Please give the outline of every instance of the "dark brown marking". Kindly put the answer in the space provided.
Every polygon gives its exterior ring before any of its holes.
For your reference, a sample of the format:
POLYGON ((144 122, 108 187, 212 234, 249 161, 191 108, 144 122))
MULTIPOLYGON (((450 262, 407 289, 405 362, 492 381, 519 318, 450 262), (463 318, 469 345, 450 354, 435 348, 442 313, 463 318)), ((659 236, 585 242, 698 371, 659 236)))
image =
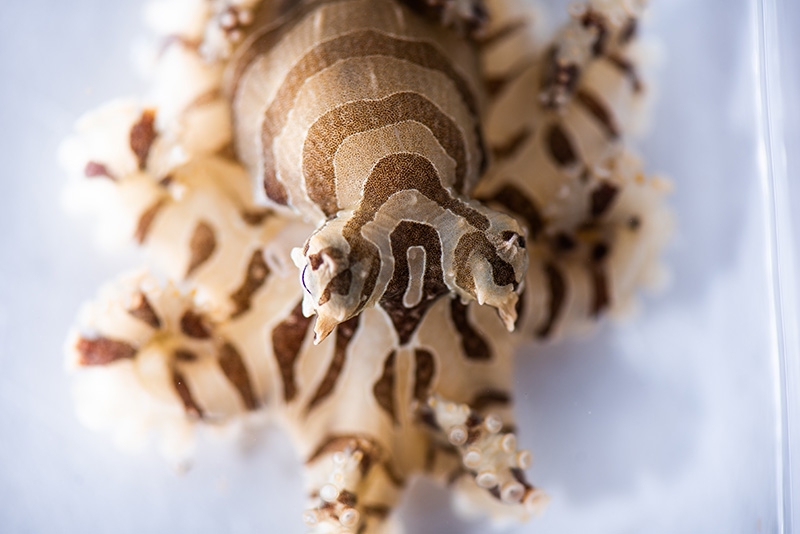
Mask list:
POLYGON ((343 295, 347 295, 350 290, 352 282, 352 272, 348 269, 340 272, 330 281, 324 290, 317 304, 321 306, 328 302, 331 298, 333 294, 343 295))
POLYGON ((498 500, 501 500, 501 492, 499 486, 500 485, 496 485, 492 487, 487 489, 487 492, 491 494, 492 496, 498 500))
POLYGON ((488 230, 490 223, 486 217, 462 201, 453 197, 442 185, 438 173, 429 160, 422 156, 410 153, 398 153, 386 156, 377 162, 364 186, 364 193, 361 203, 346 226, 359 229, 372 220, 376 213, 389 199, 394 194, 401 191, 416 190, 445 209, 464 219, 472 226, 482 231, 488 230))
POLYGON ((490 347, 487 342, 472 326, 469 320, 468 313, 468 306, 461 303, 460 298, 451 298, 451 316, 455 327, 458 332, 461 339, 461 345, 465 355, 469 359, 479 361, 484 361, 491 360, 493 355, 490 347))
POLYGON ((240 286, 230 297, 234 304, 234 310, 230 318, 235 318, 250 310, 252 299, 256 292, 265 284, 270 273, 270 270, 264 259, 262 250, 255 250, 252 255, 246 271, 245 279, 240 286))
POLYGON ((602 54, 606 47, 608 36, 607 20, 603 14, 595 10, 590 8, 584 14, 580 20, 585 28, 595 28, 596 32, 592 48, 592 52, 595 57, 602 54))
POLYGON ((120 360, 131 359, 136 355, 137 349, 129 343, 104 337, 99 337, 91 339, 80 337, 75 346, 79 356, 78 365, 85 366, 95 366, 106 365, 120 360))
POLYGON ((437 431, 442 430, 438 423, 434 410, 425 402, 418 405, 416 412, 417 417, 420 422, 432 429, 437 431))
POLYGON ((575 96, 576 101, 584 107, 598 122, 607 135, 612 139, 617 139, 619 136, 619 129, 613 116, 611 110, 609 110, 601 100, 585 89, 579 89, 575 96))
POLYGON ((501 234, 501 238, 505 241, 509 243, 514 243, 518 247, 525 250, 527 243, 525 237, 513 231, 507 230, 501 234))
POLYGON ((553 46, 546 52, 545 65, 542 72, 540 97, 543 106, 549 108, 555 108, 563 105, 574 92, 577 86, 581 72, 579 67, 573 63, 567 63, 562 60, 557 46, 553 46))
POLYGON ((618 54, 610 54, 605 57, 609 62, 623 72, 630 82, 635 93, 643 91, 643 84, 636 68, 634 64, 626 58, 618 54))
POLYGON ((173 350, 173 357, 178 361, 188 363, 192 363, 200 360, 197 354, 191 351, 184 349, 179 349, 173 350))
POLYGON ((511 467, 510 471, 515 480, 522 485, 525 489, 523 500, 531 492, 535 490, 535 487, 528 482, 524 472, 521 468, 517 467, 511 467))
POLYGON ((543 324, 539 328, 536 333, 537 337, 542 338, 548 337, 552 332, 560 315, 565 303, 566 293, 566 281, 561 272, 555 264, 551 263, 547 263, 544 269, 549 290, 549 302, 548 313, 543 324))
POLYGON ((544 221, 537 206, 532 199, 516 186, 509 184, 505 184, 489 198, 484 200, 496 203, 513 215, 520 217, 526 225, 528 230, 529 239, 536 240, 544 227, 544 221))
POLYGON ((409 92, 400 92, 379 100, 364 100, 347 103, 324 114, 312 125, 307 134, 303 151, 303 173, 309 198, 329 217, 335 215, 339 210, 336 197, 336 182, 334 159, 338 148, 345 139, 354 134, 405 121, 416 121, 428 127, 446 152, 456 163, 454 190, 464 192, 467 157, 466 142, 459 127, 433 103, 422 95, 409 92))
POLYGON ((636 18, 630 17, 626 22, 622 29, 619 33, 618 38, 618 43, 621 45, 626 45, 636 37, 638 29, 638 22, 636 18))
POLYGON ((395 425, 398 423, 395 405, 395 389, 396 373, 395 368, 396 352, 392 351, 385 360, 383 372, 378 381, 376 381, 373 387, 373 395, 378 404, 389 416, 395 425))
POLYGON ((465 426, 470 430, 476 429, 480 425, 482 424, 483 420, 478 414, 473 411, 471 411, 468 416, 465 422, 465 426))
POLYGON ((432 353, 423 349, 415 349, 415 371, 414 394, 414 398, 421 402, 425 401, 429 395, 430 391, 436 371, 436 364, 435 359, 432 353))
POLYGON ((488 96, 492 99, 496 99, 499 94, 501 93, 511 80, 515 79, 515 75, 505 75, 507 76, 493 77, 487 77, 484 82, 484 87, 488 96))
POLYGON ((592 248, 591 253, 591 257, 594 262, 600 262, 606 259, 610 252, 610 248, 608 244, 602 242, 594 244, 592 248))
POLYGON ((504 144, 492 147, 492 150, 495 160, 500 161, 514 156, 517 152, 531 137, 532 133, 528 128, 525 128, 506 142, 504 144))
POLYGON ((523 288, 515 305, 515 309, 517 316, 515 323, 515 327, 523 323, 526 317, 527 307, 527 288, 523 288))
POLYGON ((572 235, 565 232, 559 232, 552 237, 551 244, 552 248, 558 253, 568 253, 574 251, 578 246, 578 241, 572 235))
POLYGON ((258 226, 262 224, 266 219, 270 217, 273 213, 269 208, 265 208, 261 209, 251 209, 242 211, 241 215, 246 224, 253 226, 258 226))
POLYGON ((490 389, 486 389, 477 393, 469 404, 472 410, 476 412, 481 412, 492 406, 499 406, 506 407, 510 405, 511 401, 511 396, 507 391, 490 389))
MULTIPOLYGON (((361 311, 374 291, 381 265, 380 255, 376 246, 363 237, 360 230, 373 219, 383 205, 398 191, 416 190, 442 207, 465 219, 468 223, 481 230, 488 230, 489 222, 486 217, 462 201, 453 197, 441 184, 438 174, 430 161, 419 155, 408 153, 398 153, 386 156, 378 162, 364 185, 362 201, 343 228, 342 234, 350 245, 349 265, 368 265, 361 292, 359 307, 356 312, 361 311)), ((489 251, 485 246, 489 242, 482 233, 478 232, 474 238, 462 238, 460 244, 462 257, 467 259, 470 250, 463 247, 479 247, 481 253, 492 265, 496 279, 505 275, 504 265, 510 268, 508 264, 500 259, 489 244, 489 251)), ((471 282, 472 278, 469 269, 463 268, 459 274, 467 281, 471 282)))
POLYGON ((162 208, 166 205, 167 200, 163 198, 157 201, 143 212, 138 221, 137 226, 134 232, 134 238, 135 242, 141 245, 146 239, 149 233, 154 220, 162 208))
POLYGON ((132 126, 129 136, 129 144, 131 149, 137 158, 139 169, 144 170, 146 166, 149 153, 152 145, 157 135, 155 128, 155 109, 145 109, 137 122, 132 126))
POLYGON ((591 202, 590 213, 593 218, 598 218, 605 214, 619 194, 619 186, 607 181, 602 181, 597 188, 594 189, 591 194, 591 202))
POLYGON ((302 309, 302 299, 295 307, 287 318, 273 329, 272 336, 273 351, 280 370, 284 391, 284 400, 288 403, 294 399, 298 391, 295 381, 295 363, 298 358, 311 323, 311 318, 303 316, 302 309))
POLYGON ((247 410, 251 411, 257 409, 259 404, 256 398, 247 368, 241 356, 234 346, 230 343, 226 341, 219 350, 218 360, 220 367, 228 380, 237 390, 247 410))
POLYGON ((393 485, 399 488, 405 486, 405 478, 401 474, 397 472, 391 460, 387 460, 383 461, 381 465, 389 480, 393 485))
POLYGON ((181 318, 180 323, 181 331, 187 336, 196 339, 206 340, 211 338, 211 327, 204 316, 190 309, 185 312, 181 318))
POLYGON ((173 370, 172 375, 173 387, 183 404, 186 413, 191 416, 197 418, 203 418, 203 411, 194 398, 184 376, 178 370, 173 370))
POLYGON ((289 203, 288 194, 285 187, 278 179, 273 168, 264 168, 263 184, 266 195, 270 200, 279 205, 285 206, 289 203))
POLYGON ((161 328, 161 321, 151 304, 144 293, 139 290, 132 298, 130 306, 127 311, 130 315, 155 329, 161 328))
POLYGON ((642 224, 641 218, 637 216, 634 216, 630 217, 627 224, 629 229, 633 231, 636 231, 640 229, 642 224))
MULTIPOLYGON (((269 197, 279 203, 287 204, 286 188, 279 181, 275 173, 275 160, 272 146, 275 135, 282 130, 301 88, 309 78, 340 61, 355 57, 378 56, 392 57, 410 62, 429 69, 440 71, 452 81, 473 117, 479 117, 477 101, 465 79, 454 69, 449 60, 433 44, 396 38, 373 30, 363 30, 349 33, 319 44, 296 62, 286 77, 265 113, 261 133, 261 144, 263 151, 263 168, 265 189, 269 197)), ((481 172, 485 169, 486 159, 482 154, 480 167, 481 172)), ((481 133, 476 121, 473 127, 480 137, 481 133)))
POLYGON ((88 161, 84 169, 84 175, 88 178, 101 177, 109 179, 112 181, 118 180, 104 164, 93 161, 88 161))
POLYGON ((216 239, 214 230, 206 221, 200 221, 195 228, 189 243, 190 253, 190 258, 185 277, 190 276, 193 272, 209 259, 216 249, 216 239))
POLYGON ((352 492, 345 490, 340 491, 337 501, 346 506, 352 507, 356 505, 358 500, 356 494, 352 492))
POLYGON ((591 308, 591 312, 594 317, 598 316, 610 306, 611 298, 609 286, 609 282, 604 262, 597 262, 590 267, 590 273, 593 290, 593 298, 591 308))
POLYGON ((548 128, 545 135, 548 151, 557 164, 563 167, 571 166, 577 163, 577 156, 573 144, 565 130, 557 123, 552 123, 548 128))
POLYGON ((373 504, 369 505, 365 505, 363 508, 364 513, 366 516, 373 517, 379 520, 384 520, 390 515, 391 509, 388 505, 380 504, 373 504))
POLYGON ((444 282, 441 261, 442 253, 441 244, 438 232, 431 225, 410 221, 401 221, 391 233, 390 240, 394 262, 394 269, 392 277, 380 302, 381 307, 387 312, 398 335, 400 346, 406 345, 414 333, 430 307, 439 297, 449 292, 444 282), (414 306, 408 309, 403 303, 403 297, 408 286, 410 278, 407 251, 411 246, 421 246, 425 251, 425 269, 423 276, 422 299, 414 306))
POLYGON ((232 61, 234 68, 232 75, 228 81, 228 93, 231 98, 235 97, 243 76, 251 65, 264 54, 269 52, 279 43, 283 36, 287 34, 310 13, 317 9, 320 3, 313 2, 303 2, 289 9, 287 15, 265 24, 254 34, 251 41, 240 48, 232 61))
POLYGON ((494 283, 499 287, 504 287, 510 284, 515 290, 519 284, 516 279, 516 275, 512 266, 500 257, 485 235, 480 232, 471 232, 461 236, 454 252, 454 263, 456 270, 456 284, 474 295, 475 289, 475 283, 469 261, 472 254, 478 254, 490 264, 494 283))
POLYGON ((468 428, 467 437, 465 443, 468 446, 473 444, 483 435, 483 431, 478 427, 468 428))
POLYGON ((467 471, 461 467, 457 467, 448 475, 446 485, 451 488, 458 480, 458 479, 467 474, 467 471))
POLYGON ((437 448, 432 444, 428 444, 425 457, 424 466, 424 470, 427 472, 432 472, 435 466, 437 453, 437 448))
POLYGON ((448 7, 452 8, 452 0, 400 0, 406 5, 416 12, 437 24, 453 30, 461 36, 477 40, 482 36, 486 24, 489 20, 489 13, 482 1, 473 1, 467 10, 461 10, 453 16, 452 12, 448 12, 448 7))
POLYGON ((332 394, 346 362, 348 348, 358 328, 360 320, 360 316, 356 316, 338 325, 336 332, 334 351, 332 359, 325 376, 316 391, 307 408, 307 412, 309 412, 332 394))
POLYGON ((309 263, 313 270, 319 269, 325 261, 326 256, 333 262, 340 262, 346 258, 345 254, 341 249, 333 247, 326 247, 317 253, 308 255, 308 259, 309 263))

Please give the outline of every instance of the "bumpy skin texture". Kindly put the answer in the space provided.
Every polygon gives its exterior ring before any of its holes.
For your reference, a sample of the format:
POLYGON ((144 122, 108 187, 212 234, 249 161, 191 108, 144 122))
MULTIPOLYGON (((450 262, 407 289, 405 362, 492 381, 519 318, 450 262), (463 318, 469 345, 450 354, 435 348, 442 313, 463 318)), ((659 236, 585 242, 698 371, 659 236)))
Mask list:
POLYGON ((634 30, 639 10, 619 11, 628 2, 592 1, 546 47, 522 46, 531 24, 512 2, 341 0, 299 2, 160 0, 148 12, 164 39, 154 63, 154 90, 147 103, 115 102, 84 118, 62 152, 73 205, 96 211, 110 240, 134 242, 148 252, 149 270, 122 277, 86 307, 67 345, 80 417, 91 427, 111 431, 120 445, 131 448, 155 434, 164 453, 176 463, 188 460, 197 425, 230 426, 268 412, 285 426, 305 462, 309 507, 303 518, 310 532, 385 532, 399 528, 391 513, 411 475, 424 472, 450 485, 461 501, 494 517, 523 517, 542 508, 547 497, 524 478, 531 454, 516 448, 511 393, 512 351, 523 341, 573 332, 629 305, 637 288, 653 277, 668 226, 663 182, 645 177, 625 141, 638 118, 645 87, 638 73, 634 30), (250 193, 251 177, 270 206, 259 206, 250 193))

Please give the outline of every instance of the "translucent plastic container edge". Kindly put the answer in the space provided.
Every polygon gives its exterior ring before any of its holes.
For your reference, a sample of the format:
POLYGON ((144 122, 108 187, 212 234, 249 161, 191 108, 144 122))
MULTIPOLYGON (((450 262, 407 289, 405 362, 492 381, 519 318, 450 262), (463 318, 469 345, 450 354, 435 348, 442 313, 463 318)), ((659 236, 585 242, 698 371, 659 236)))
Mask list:
POLYGON ((787 534, 800 532, 800 344, 797 281, 797 251, 790 211, 791 195, 787 157, 790 136, 785 128, 788 95, 782 80, 787 65, 782 55, 789 50, 781 47, 781 36, 788 36, 789 21, 781 16, 782 0, 759 0, 755 3, 756 45, 757 91, 761 148, 762 193, 767 220, 765 243, 769 267, 773 338, 772 356, 775 368, 777 402, 780 415, 778 433, 778 476, 781 507, 778 511, 780 533, 787 534))

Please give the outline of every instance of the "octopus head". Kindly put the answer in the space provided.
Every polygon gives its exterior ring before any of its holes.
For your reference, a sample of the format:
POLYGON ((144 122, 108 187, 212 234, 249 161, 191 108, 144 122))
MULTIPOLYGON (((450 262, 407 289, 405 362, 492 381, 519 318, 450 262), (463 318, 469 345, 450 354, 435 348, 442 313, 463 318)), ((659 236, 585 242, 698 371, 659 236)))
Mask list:
POLYGON ((455 283, 462 293, 466 293, 482 305, 487 304, 497 309, 500 317, 509 331, 513 331, 517 317, 516 307, 528 265, 528 256, 524 231, 513 218, 500 214, 493 214, 490 228, 484 232, 475 232, 463 235, 455 251, 455 283))

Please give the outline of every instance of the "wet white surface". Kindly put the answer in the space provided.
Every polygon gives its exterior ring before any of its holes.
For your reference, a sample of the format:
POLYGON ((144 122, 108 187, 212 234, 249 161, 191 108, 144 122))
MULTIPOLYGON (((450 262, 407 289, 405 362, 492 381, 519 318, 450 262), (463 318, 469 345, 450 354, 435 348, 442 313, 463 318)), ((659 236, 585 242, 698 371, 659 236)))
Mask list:
MULTIPOLYGON (((763 206, 759 178, 752 8, 747 0, 665 1, 654 3, 648 30, 662 41, 665 59, 660 70, 653 131, 642 146, 650 170, 670 174, 677 187, 671 201, 677 214, 678 232, 668 254, 674 282, 662 296, 644 298, 637 318, 622 325, 607 324, 593 337, 527 350, 518 357, 517 401, 521 444, 535 451, 531 479, 554 499, 543 517, 507 532, 576 534, 778 533, 777 368, 771 357, 770 303, 763 206)), ((302 491, 298 463, 286 438, 274 432, 235 442, 212 436, 202 442, 194 469, 178 477, 154 452, 130 457, 116 450, 109 441, 82 428, 74 417, 62 360, 62 342, 80 303, 93 295, 99 283, 137 262, 136 255, 111 256, 98 252, 90 240, 92 221, 65 216, 58 203, 65 178, 55 162, 57 148, 79 114, 115 96, 135 94, 143 87, 131 68, 130 45, 142 31, 139 1, 29 0, 4 6, 5 31, 0 36, 0 148, 3 164, 0 185, 0 515, 0 532, 16 533, 301 532, 302 491)), ((412 534, 485 533, 487 524, 461 522, 450 509, 445 491, 420 482, 400 509, 412 534)))

